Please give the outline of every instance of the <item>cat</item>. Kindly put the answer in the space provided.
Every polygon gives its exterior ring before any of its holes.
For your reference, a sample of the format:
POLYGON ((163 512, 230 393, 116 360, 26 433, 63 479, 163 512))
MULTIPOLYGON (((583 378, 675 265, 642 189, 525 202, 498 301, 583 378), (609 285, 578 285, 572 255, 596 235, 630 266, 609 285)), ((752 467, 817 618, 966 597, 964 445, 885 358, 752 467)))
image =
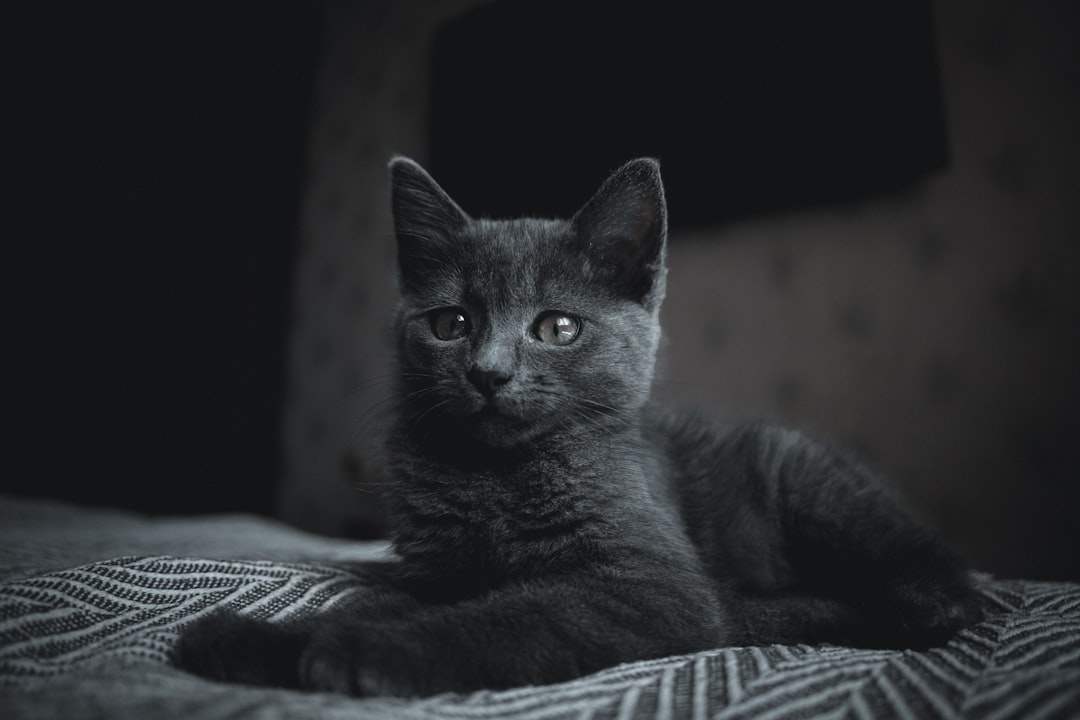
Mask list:
POLYGON ((665 407, 651 398, 666 280, 667 208, 658 162, 639 158, 615 170, 571 220, 473 220, 415 161, 396 156, 390 164, 401 299, 397 317, 400 410, 387 449, 395 561, 358 570, 368 587, 324 614, 283 624, 262 623, 223 610, 186 628, 177 650, 179 665, 209 678, 352 694, 412 696, 563 681, 624 662, 729 646, 777 643, 834 643, 860 647, 923 648, 938 645, 982 617, 979 597, 963 558, 892 501, 867 471, 843 454, 794 430, 665 407))

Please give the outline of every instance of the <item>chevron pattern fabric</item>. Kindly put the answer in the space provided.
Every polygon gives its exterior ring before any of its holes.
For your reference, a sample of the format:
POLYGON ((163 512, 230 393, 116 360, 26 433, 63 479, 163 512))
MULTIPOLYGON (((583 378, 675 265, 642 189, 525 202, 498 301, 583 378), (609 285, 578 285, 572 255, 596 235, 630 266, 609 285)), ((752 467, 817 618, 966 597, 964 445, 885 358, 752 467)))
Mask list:
MULTIPOLYGON (((438 697, 415 701, 388 699, 357 700, 345 697, 211 683, 174 669, 169 661, 180 627, 223 603, 251 616, 272 620, 316 612, 363 588, 360 580, 330 563, 158 556, 119 557, 36 573, 26 571, 27 556, 38 549, 55 565, 58 548, 47 538, 7 538, 0 530, 0 538, 21 545, 22 572, 0 584, 0 713, 3 717, 304 718, 558 718, 769 718, 1080 718, 1080 585, 981 578, 990 611, 986 621, 956 638, 946 647, 923 652, 855 650, 831 646, 779 646, 725 649, 625 665, 561 685, 438 697)), ((266 522, 267 543, 286 548, 282 527, 266 522)), ((186 543, 182 521, 174 527, 180 547, 186 543)), ((195 523, 195 531, 206 535, 206 525, 195 523)), ((137 529, 142 520, 123 519, 137 529)))

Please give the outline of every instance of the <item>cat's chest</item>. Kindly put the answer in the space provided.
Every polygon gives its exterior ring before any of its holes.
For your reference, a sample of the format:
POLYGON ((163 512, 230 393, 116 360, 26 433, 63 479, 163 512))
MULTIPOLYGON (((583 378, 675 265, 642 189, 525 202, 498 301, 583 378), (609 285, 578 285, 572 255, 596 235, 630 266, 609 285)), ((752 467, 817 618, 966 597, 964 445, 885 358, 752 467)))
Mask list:
POLYGON ((445 473, 442 484, 432 493, 426 493, 422 501, 447 520, 455 520, 475 534, 490 538, 492 542, 506 542, 553 525, 558 525, 581 514, 589 504, 586 498, 578 497, 570 483, 564 478, 539 469, 531 469, 510 474, 493 472, 477 473, 445 473))
POLYGON ((518 570, 559 563, 568 559, 585 540, 589 527, 598 518, 593 501, 580 493, 580 487, 563 474, 563 470, 543 463, 509 472, 463 472, 445 467, 418 482, 414 477, 407 492, 403 493, 397 536, 397 549, 406 559, 446 568, 467 566, 511 574, 518 570))

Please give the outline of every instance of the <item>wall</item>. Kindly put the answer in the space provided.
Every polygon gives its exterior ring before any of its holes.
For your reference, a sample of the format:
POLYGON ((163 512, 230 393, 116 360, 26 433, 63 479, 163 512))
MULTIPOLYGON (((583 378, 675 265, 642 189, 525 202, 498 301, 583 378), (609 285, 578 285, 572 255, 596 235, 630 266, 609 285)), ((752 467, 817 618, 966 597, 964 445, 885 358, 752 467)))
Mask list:
POLYGON ((169 514, 232 511, 272 513, 278 470, 281 380, 285 366, 286 321, 313 80, 317 66, 322 14, 315 3, 276 3, 255 14, 241 4, 167 3, 24 3, 8 8, 10 71, 5 74, 6 175, 14 179, 5 197, 4 408, 15 421, 0 461, 0 492, 169 514))
MULTIPOLYGON (((950 168, 907 193, 858 205, 773 217, 672 237, 662 393, 673 398, 797 424, 860 453, 915 507, 989 571, 1033 577, 1080 577, 1080 565, 1071 552, 1080 537, 1072 518, 1078 504, 1076 431, 1080 430, 1080 293, 1076 286, 1080 237, 1080 64, 1074 43, 1078 12, 1063 2, 940 0, 935 9, 952 157, 950 168)), ((393 151, 423 157, 423 52, 438 15, 469 4, 438 3, 369 3, 363 11, 332 5, 328 54, 320 85, 297 288, 285 432, 287 465, 278 509, 291 522, 332 532, 365 532, 378 513, 370 492, 356 492, 355 483, 378 483, 375 439, 387 398, 387 321, 393 306, 393 244, 387 210, 385 161, 393 151)))

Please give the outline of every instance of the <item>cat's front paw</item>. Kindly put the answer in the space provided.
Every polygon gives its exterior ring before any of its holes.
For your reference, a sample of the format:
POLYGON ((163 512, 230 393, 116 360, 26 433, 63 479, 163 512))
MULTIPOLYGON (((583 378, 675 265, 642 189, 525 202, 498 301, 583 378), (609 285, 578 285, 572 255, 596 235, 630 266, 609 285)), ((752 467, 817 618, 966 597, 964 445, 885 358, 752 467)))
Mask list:
POLYGON ((184 628, 175 648, 175 662, 178 667, 211 680, 256 685, 298 688, 298 664, 303 637, 299 629, 265 623, 222 610, 198 620, 184 628))
POLYGON ((360 697, 387 696, 407 697, 423 694, 422 688, 417 685, 415 667, 410 672, 408 660, 401 656, 403 652, 398 643, 380 643, 374 633, 352 626, 347 632, 340 628, 333 632, 317 633, 305 649, 300 660, 299 678, 301 687, 308 690, 340 693, 360 697))
POLYGON ((958 632, 981 621, 984 615, 982 596, 966 582, 945 583, 925 578, 896 579, 890 584, 881 619, 879 644, 895 647, 917 649, 944 645, 958 632))

